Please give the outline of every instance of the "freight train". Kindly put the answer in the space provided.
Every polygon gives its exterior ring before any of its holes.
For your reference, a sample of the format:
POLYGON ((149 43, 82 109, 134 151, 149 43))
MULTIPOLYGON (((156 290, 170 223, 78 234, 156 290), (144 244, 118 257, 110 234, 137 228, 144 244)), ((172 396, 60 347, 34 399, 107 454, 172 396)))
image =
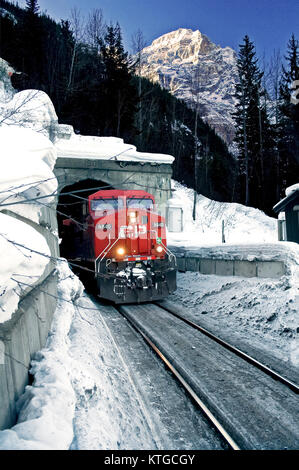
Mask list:
POLYGON ((138 303, 163 299, 176 290, 176 258, 167 247, 165 219, 155 210, 155 201, 153 195, 142 190, 100 190, 90 195, 83 205, 80 223, 70 217, 62 221, 63 253, 65 257, 93 270, 99 297, 110 300, 117 304, 128 303, 138 303))

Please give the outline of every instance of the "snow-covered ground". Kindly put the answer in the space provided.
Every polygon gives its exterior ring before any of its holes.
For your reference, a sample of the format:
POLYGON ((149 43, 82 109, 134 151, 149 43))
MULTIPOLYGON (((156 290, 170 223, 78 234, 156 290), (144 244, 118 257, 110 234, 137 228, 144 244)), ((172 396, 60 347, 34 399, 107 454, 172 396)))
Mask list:
POLYGON ((184 186, 174 180, 171 185, 174 191, 172 201, 173 205, 183 208, 184 219, 183 232, 168 232, 168 243, 174 246, 182 246, 186 247, 195 246, 210 246, 222 244, 222 221, 224 221, 224 232, 226 244, 272 243, 277 241, 277 220, 266 215, 262 211, 236 203, 225 203, 212 200, 200 194, 197 195, 196 214, 196 219, 194 222, 192 217, 193 205, 193 190, 184 186))
MULTIPOLYGON (((184 214, 184 231, 180 233, 168 232, 168 243, 174 247, 180 247, 189 253, 207 258, 248 260, 283 261, 287 269, 286 275, 278 280, 252 278, 226 277, 208 275, 192 272, 178 273, 178 290, 172 295, 172 300, 186 306, 194 317, 228 338, 232 335, 248 345, 265 351, 294 367, 299 368, 299 248, 297 243, 277 242, 277 220, 267 216, 260 210, 234 203, 224 203, 211 200, 201 195, 197 196, 196 221, 192 220, 193 200, 193 191, 173 180, 174 197, 173 204, 183 208, 184 214), (224 221, 225 243, 222 243, 222 221, 224 221)), ((298 184, 286 189, 286 195, 297 189, 298 184)))
POLYGON ((297 268, 292 276, 285 276, 278 280, 254 278, 228 277, 205 275, 195 272, 178 273, 178 289, 169 299, 175 303, 183 305, 189 316, 198 321, 204 326, 230 341, 237 343, 251 352, 255 350, 263 352, 273 359, 273 363, 281 362, 280 373, 287 367, 296 369, 298 379, 299 367, 299 281, 299 248, 298 250, 297 268))
MULTIPOLYGON (((192 220, 193 200, 193 191, 173 180, 174 195, 172 201, 175 206, 182 207, 184 212, 184 231, 180 233, 168 232, 168 243, 177 249, 182 248, 185 252, 206 258, 248 260, 283 261, 286 267, 286 275, 277 280, 267 279, 213 276, 194 272, 178 273, 178 290, 171 296, 173 301, 182 304, 189 310, 189 314, 228 339, 232 336, 243 345, 264 351, 292 367, 299 368, 299 245, 295 243, 277 241, 277 220, 267 216, 260 210, 234 203, 224 203, 211 200, 201 195, 197 195, 196 221, 192 220), (222 243, 222 221, 224 221, 225 243, 222 243)), ((297 189, 298 184, 286 189, 286 195, 297 189)))

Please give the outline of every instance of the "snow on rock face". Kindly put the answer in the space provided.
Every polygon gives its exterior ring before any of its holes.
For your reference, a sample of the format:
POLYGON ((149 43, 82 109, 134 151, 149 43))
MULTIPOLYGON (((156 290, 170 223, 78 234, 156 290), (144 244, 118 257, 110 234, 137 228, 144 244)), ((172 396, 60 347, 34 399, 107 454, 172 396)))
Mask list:
POLYGON ((0 131, 1 153, 2 163, 0 185, 0 211, 7 210, 6 214, 0 212, 0 250, 1 262, 0 283, 1 287, 0 306, 0 322, 7 321, 17 308, 20 297, 27 288, 33 285, 38 281, 49 261, 50 250, 44 237, 29 225, 7 214, 12 213, 39 224, 41 208, 53 202, 53 197, 49 196, 36 201, 30 201, 37 197, 50 194, 57 191, 57 180, 53 172, 56 159, 56 152, 51 142, 44 136, 30 129, 13 126, 1 126, 0 131), (22 247, 22 245, 30 249, 41 252, 47 256, 40 255, 22 247), (13 242, 19 244, 14 246, 13 242))
POLYGON ((231 114, 235 111, 234 86, 237 79, 236 54, 230 47, 222 48, 211 42, 209 38, 198 31, 180 28, 176 31, 171 32, 158 38, 149 46, 142 50, 142 63, 141 74, 154 82, 158 82, 163 87, 167 89, 176 97, 184 100, 190 105, 199 99, 201 117, 210 124, 227 143, 231 144, 234 136, 234 124, 231 114), (197 73, 197 90, 195 90, 194 77, 192 86, 192 77, 197 73))
POLYGON ((8 126, 15 125, 33 129, 49 138, 53 141, 58 127, 58 119, 52 102, 47 94, 43 91, 31 89, 26 90, 16 93, 16 91, 12 86, 10 76, 14 73, 14 69, 4 60, 0 57, 0 126, 8 126))
POLYGON ((178 206, 182 207, 184 211, 184 231, 181 233, 168 232, 168 242, 173 245, 186 247, 195 246, 199 247, 203 246, 218 245, 222 243, 222 221, 224 221, 224 231, 226 244, 265 243, 272 243, 277 241, 277 223, 276 219, 266 216, 261 210, 235 203, 227 203, 210 200, 206 197, 199 194, 197 198, 196 221, 192 220, 193 200, 193 190, 183 186, 177 182, 173 180, 174 196, 172 200, 178 206))
POLYGON ((152 45, 143 49, 144 54, 149 50, 154 51, 162 57, 170 62, 176 63, 180 63, 185 60, 185 61, 197 63, 199 54, 205 54, 211 51, 217 47, 210 41, 208 37, 202 34, 199 30, 195 31, 188 29, 180 28, 178 30, 165 34, 153 41, 152 45))
POLYGON ((17 308, 20 297, 28 287, 35 284, 43 273, 49 261, 50 251, 46 241, 43 236, 30 226, 10 216, 0 213, 0 257, 1 261, 0 280, 1 291, 0 294, 0 323, 8 321, 13 313, 17 308), (30 249, 43 253, 47 256, 42 256, 30 251, 30 249), (26 246, 27 250, 21 246, 26 246))
POLYGON ((57 186, 57 180, 53 172, 56 159, 56 151, 52 143, 44 136, 30 129, 16 126, 1 126, 0 131, 1 153, 2 162, 0 185, 0 199, 1 209, 7 209, 30 219, 38 223, 41 208, 53 201, 53 197, 44 198, 30 204, 11 204, 18 202, 27 200, 56 192, 57 186))
POLYGON ((9 65, 6 61, 1 58, 0 59, 0 120, 1 122, 2 108, 5 104, 7 102, 11 100, 15 92, 11 84, 10 76, 13 72, 14 74, 14 69, 11 67, 9 65))
POLYGON ((58 125, 58 119, 53 104, 48 96, 45 92, 38 90, 34 90, 28 89, 15 94, 12 99, 3 106, 0 117, 0 123, 7 126, 14 125, 30 128, 46 136, 54 139, 55 130, 58 125))

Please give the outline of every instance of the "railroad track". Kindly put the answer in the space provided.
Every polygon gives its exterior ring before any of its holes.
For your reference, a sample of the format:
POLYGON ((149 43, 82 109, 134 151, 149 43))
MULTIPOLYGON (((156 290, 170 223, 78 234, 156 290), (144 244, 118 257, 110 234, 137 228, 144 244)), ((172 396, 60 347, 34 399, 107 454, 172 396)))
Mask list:
POLYGON ((156 302, 157 305, 184 322, 213 340, 227 349, 261 370, 268 375, 285 385, 295 393, 298 394, 299 392, 299 386, 287 378, 283 376, 254 358, 232 345, 218 337, 198 324, 188 319, 181 314, 178 309, 171 305, 171 307, 167 301, 164 303, 156 302))
POLYGON ((143 338, 146 342, 155 352, 174 375, 200 408, 215 427, 221 436, 229 446, 232 450, 240 450, 239 446, 238 446, 234 440, 221 424, 216 417, 200 398, 196 392, 190 386, 179 372, 164 355, 149 337, 126 315, 124 309, 120 308, 119 310, 138 332, 143 338))
MULTIPOLYGON (((207 396, 206 392, 202 392, 198 386, 198 380, 190 376, 187 370, 176 364, 177 360, 166 348, 160 345, 161 341, 161 337, 157 339, 157 334, 152 332, 150 328, 144 327, 140 318, 137 312, 143 312, 143 318, 148 317, 151 309, 155 309, 154 315, 170 316, 183 324, 188 328, 193 330, 193 334, 198 332, 205 337, 222 348, 230 354, 237 356, 239 361, 244 361, 260 371, 269 379, 270 377, 284 386, 288 392, 293 395, 298 394, 299 388, 297 385, 260 362, 226 342, 216 336, 199 325, 187 319, 180 313, 179 309, 165 301, 154 304, 147 304, 146 307, 138 306, 123 306, 119 307, 120 313, 126 317, 132 325, 142 336, 147 343, 155 352, 159 356, 211 422, 221 436, 230 447, 235 450, 239 450, 242 448, 256 448, 254 444, 255 438, 248 437, 246 430, 241 432, 235 429, 233 423, 234 419, 230 415, 226 421, 225 413, 218 413, 217 409, 222 408, 222 404, 215 406, 207 396)), ((263 444, 260 444, 259 448, 263 448, 263 444)), ((259 380, 264 381, 263 377, 259 380)), ((180 328, 178 324, 176 328, 180 328)))

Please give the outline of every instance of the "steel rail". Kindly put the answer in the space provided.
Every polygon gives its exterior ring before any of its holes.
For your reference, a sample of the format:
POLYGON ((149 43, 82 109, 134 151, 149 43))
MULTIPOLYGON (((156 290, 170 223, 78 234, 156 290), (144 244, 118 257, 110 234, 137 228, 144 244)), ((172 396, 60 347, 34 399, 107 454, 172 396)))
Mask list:
POLYGON ((263 364, 259 361, 250 356, 239 349, 223 340, 201 326, 184 317, 167 306, 164 305, 159 302, 154 303, 164 310, 181 320, 190 326, 196 329, 208 337, 224 347, 237 355, 249 363, 255 366, 274 379, 282 383, 292 390, 294 393, 299 394, 299 386, 293 382, 279 374, 273 370, 269 367, 263 364))
POLYGON ((123 307, 118 307, 118 311, 127 319, 132 326, 143 338, 146 342, 155 352, 170 370, 193 399, 207 417, 212 423, 225 441, 227 442, 231 449, 236 450, 241 450, 240 448, 234 440, 225 429, 200 398, 178 371, 164 355, 154 343, 126 313, 123 309, 123 307))

